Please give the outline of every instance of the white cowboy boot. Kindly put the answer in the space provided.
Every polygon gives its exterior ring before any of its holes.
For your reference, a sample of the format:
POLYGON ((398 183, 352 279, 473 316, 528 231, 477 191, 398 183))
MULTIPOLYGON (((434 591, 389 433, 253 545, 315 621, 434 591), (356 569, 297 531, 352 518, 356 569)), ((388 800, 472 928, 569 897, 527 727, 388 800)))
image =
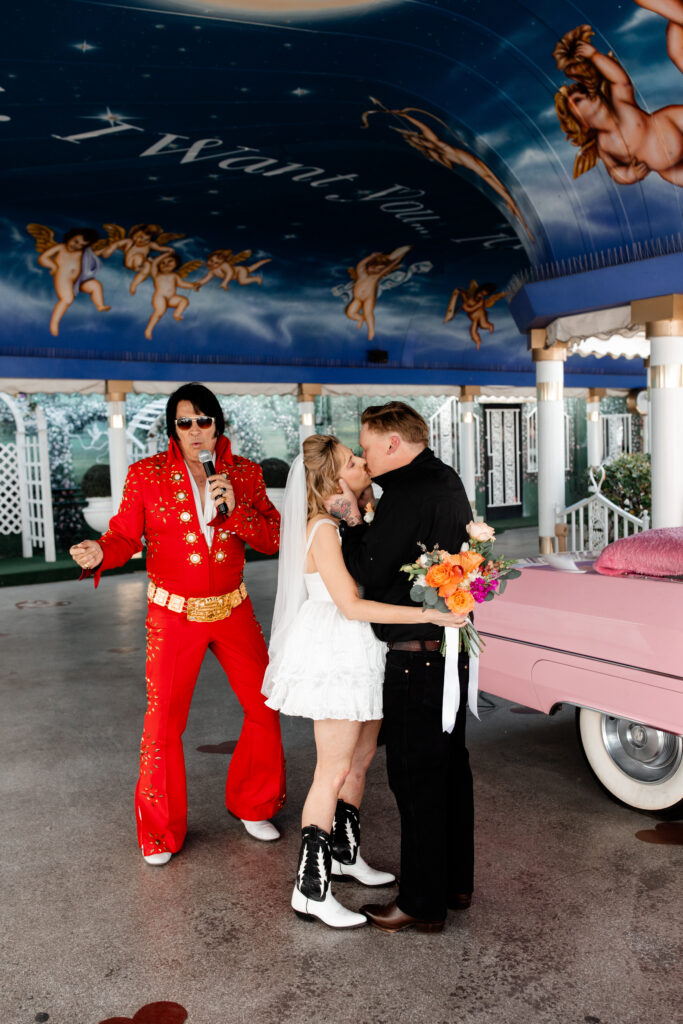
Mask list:
POLYGON ((374 869, 367 864, 360 853, 360 833, 359 810, 354 806, 340 799, 337 803, 331 834, 332 861, 331 866, 331 876, 337 880, 355 880, 369 887, 377 887, 389 885, 395 882, 395 875, 374 869))
POLYGON ((302 829, 302 841, 296 883, 292 895, 291 904, 297 916, 304 920, 319 919, 329 926, 337 928, 356 928, 367 924, 367 919, 361 914, 355 913, 342 906, 333 896, 330 889, 330 869, 331 859, 329 834, 316 826, 312 825, 302 829))

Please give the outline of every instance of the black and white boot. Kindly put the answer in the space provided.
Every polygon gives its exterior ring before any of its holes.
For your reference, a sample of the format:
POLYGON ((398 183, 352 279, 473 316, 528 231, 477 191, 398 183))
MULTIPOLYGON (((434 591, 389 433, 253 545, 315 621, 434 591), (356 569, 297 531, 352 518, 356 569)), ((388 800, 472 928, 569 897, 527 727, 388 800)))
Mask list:
POLYGON ((291 904, 297 915, 304 920, 312 920, 318 918, 329 926, 337 928, 354 928, 367 924, 367 919, 364 915, 352 912, 339 904, 332 894, 330 886, 331 851, 329 834, 315 825, 302 828, 302 840, 296 882, 292 896, 291 904))
POLYGON ((360 855, 360 832, 359 809, 341 799, 337 803, 331 834, 332 862, 331 871, 333 879, 348 880, 353 879, 367 886, 376 887, 388 885, 395 882, 395 875, 371 868, 360 855))

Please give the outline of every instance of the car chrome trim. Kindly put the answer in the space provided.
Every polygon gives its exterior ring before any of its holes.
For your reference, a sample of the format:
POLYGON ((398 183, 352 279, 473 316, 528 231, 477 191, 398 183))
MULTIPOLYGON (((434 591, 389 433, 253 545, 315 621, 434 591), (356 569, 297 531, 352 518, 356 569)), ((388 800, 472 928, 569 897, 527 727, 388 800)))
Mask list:
POLYGON ((683 676, 641 667, 627 663, 623 663, 600 657, 566 650, 515 638, 488 633, 482 630, 477 630, 481 636, 490 639, 495 639, 538 649, 570 657, 577 658, 640 672, 660 677, 683 681, 683 676))

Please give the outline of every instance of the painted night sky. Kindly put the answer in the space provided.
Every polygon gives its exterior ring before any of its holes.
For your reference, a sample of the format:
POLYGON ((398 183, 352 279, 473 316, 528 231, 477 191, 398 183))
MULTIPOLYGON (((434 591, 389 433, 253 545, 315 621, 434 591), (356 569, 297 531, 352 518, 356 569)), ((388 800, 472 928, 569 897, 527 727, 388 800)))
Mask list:
MULTIPOLYGON (((675 35, 655 1, 594 2, 587 8, 561 0, 418 0, 398 2, 114 2, 37 0, 7 12, 2 45, 0 116, 2 148, 0 365, 3 373, 265 380, 343 379, 532 382, 527 348, 502 294, 513 273, 539 265, 682 232, 683 94, 675 35), (467 315, 467 298, 489 302, 478 348, 467 315), (639 114, 642 138, 634 141, 625 129, 627 111, 639 114), (586 169, 574 178, 577 155, 586 169)), ((641 381, 642 363, 573 358, 566 369, 587 383, 641 381)))

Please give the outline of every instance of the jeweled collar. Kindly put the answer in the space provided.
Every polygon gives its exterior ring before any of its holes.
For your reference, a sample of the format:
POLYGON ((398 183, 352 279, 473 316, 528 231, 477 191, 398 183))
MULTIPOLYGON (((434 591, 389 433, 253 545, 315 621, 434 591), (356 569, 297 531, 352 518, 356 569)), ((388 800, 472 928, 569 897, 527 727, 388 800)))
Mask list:
MULTIPOLYGON (((233 466, 233 460, 230 440, 223 435, 218 438, 215 453, 216 468, 219 470, 226 466, 233 466)), ((175 439, 171 438, 169 444, 167 455, 167 460, 169 464, 179 464, 184 467, 185 461, 179 446, 175 439)))

